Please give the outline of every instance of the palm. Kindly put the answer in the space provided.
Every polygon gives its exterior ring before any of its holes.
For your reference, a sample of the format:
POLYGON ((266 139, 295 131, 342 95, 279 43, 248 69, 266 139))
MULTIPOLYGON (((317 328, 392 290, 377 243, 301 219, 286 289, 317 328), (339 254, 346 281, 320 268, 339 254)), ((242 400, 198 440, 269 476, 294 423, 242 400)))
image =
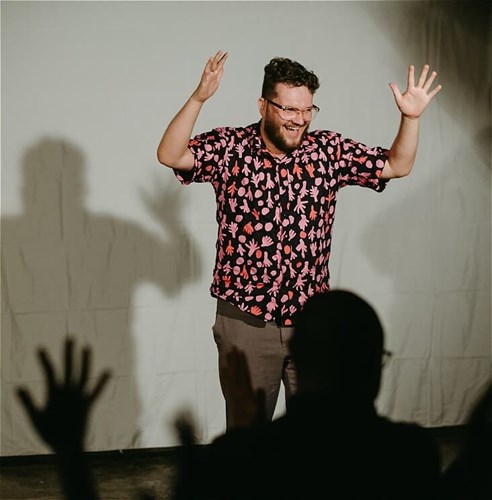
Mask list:
POLYGON ((410 118, 419 118, 433 97, 441 90, 442 86, 440 84, 431 90, 432 84, 437 74, 434 70, 427 79, 429 66, 425 65, 416 84, 415 82, 414 73, 414 66, 410 65, 408 73, 407 90, 402 94, 395 83, 391 83, 390 86, 393 92, 397 106, 403 115, 410 118))
POLYGON ((45 442, 56 451, 61 451, 62 448, 69 446, 81 450, 83 446, 83 438, 87 421, 88 406, 86 400, 80 396, 76 388, 51 388, 48 402, 46 406, 43 410, 37 410, 33 415, 37 427, 45 442))

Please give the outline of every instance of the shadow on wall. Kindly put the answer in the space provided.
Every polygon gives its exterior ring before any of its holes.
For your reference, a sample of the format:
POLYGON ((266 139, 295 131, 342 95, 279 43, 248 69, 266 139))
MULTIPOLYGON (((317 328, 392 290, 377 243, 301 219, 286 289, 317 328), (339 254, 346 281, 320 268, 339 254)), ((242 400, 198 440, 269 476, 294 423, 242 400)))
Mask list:
POLYGON ((180 191, 170 190, 154 194, 155 198, 143 195, 144 203, 163 227, 163 237, 144 230, 132 221, 91 213, 84 208, 85 190, 85 160, 83 152, 75 145, 61 138, 44 138, 28 149, 23 156, 22 171, 24 211, 21 215, 2 217, 2 377, 10 390, 2 390, 2 448, 15 450, 21 454, 31 454, 39 445, 30 433, 20 407, 12 394, 18 385, 28 385, 36 393, 40 388, 40 373, 36 364, 35 352, 39 346, 45 346, 57 360, 64 336, 70 334, 91 345, 95 354, 96 372, 104 368, 111 368, 113 375, 98 409, 97 425, 87 443, 87 449, 127 449, 138 445, 139 430, 137 425, 140 406, 135 377, 134 347, 132 343, 132 296, 140 283, 154 283, 166 296, 176 296, 185 285, 198 279, 201 272, 193 241, 176 219, 180 202, 180 191), (157 200, 164 200, 164 206, 157 200))
POLYGON ((415 63, 418 71, 418 62, 429 62, 439 73, 437 83, 443 83, 443 89, 438 98, 441 105, 458 125, 468 131, 475 130, 474 145, 479 152, 482 161, 490 167, 491 153, 491 113, 490 96, 492 81, 492 3, 488 1, 463 0, 454 1, 369 2, 369 5, 361 3, 366 12, 368 20, 372 18, 379 28, 383 27, 389 41, 392 45, 397 44, 396 49, 406 63, 415 63))
POLYGON ((384 411, 394 417, 412 418, 428 425, 454 425, 461 422, 481 391, 490 381, 490 237, 491 104, 491 24, 492 4, 488 2, 440 2, 382 2, 365 6, 367 16, 384 29, 389 41, 408 63, 415 63, 417 71, 421 63, 427 62, 439 72, 437 83, 444 84, 438 99, 440 110, 427 110, 423 116, 420 149, 427 148, 426 163, 417 158, 415 168, 424 182, 417 185, 410 180, 392 181, 390 188, 402 188, 402 198, 393 206, 389 206, 367 228, 360 243, 373 266, 390 281, 389 289, 395 292, 390 300, 389 337, 398 330, 401 336, 391 347, 397 355, 391 366, 384 411), (427 126, 440 128, 433 136, 434 143, 430 145, 424 134, 427 126), (412 407, 426 410, 408 414, 412 407))

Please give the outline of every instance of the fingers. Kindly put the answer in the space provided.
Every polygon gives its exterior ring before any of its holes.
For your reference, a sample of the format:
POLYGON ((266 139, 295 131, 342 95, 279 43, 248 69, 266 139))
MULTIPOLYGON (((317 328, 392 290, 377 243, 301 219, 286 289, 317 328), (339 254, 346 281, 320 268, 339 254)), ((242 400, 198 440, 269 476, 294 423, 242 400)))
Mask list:
MULTIPOLYGON (((430 92, 429 91, 437 75, 437 71, 432 71, 429 76, 430 64, 425 64, 418 79, 416 86, 414 81, 415 77, 414 72, 414 65, 409 65, 408 72, 407 91, 414 92, 410 89, 420 89, 424 91, 430 99, 434 96, 442 89, 442 85, 439 85, 430 92)), ((390 86, 397 100, 402 97, 402 95, 395 83, 390 83, 390 86)))
POLYGON ((35 422, 38 414, 38 410, 35 406, 30 394, 27 389, 21 388, 17 390, 17 394, 21 402, 32 421, 35 422))
POLYGON ((236 347, 233 347, 227 355, 227 362, 231 377, 235 384, 244 387, 249 387, 251 384, 251 380, 249 368, 244 352, 243 352, 236 347))
POLYGON ((433 97, 442 89, 442 85, 440 85, 436 86, 430 93, 429 90, 434 80, 437 75, 437 71, 433 71, 424 86, 423 89, 426 93, 428 93, 429 98, 433 97))
POLYGON ((414 76, 414 65, 410 65, 408 69, 407 88, 410 88, 414 86, 415 85, 414 76))
POLYGON ((105 387, 111 376, 111 371, 107 370, 100 375, 95 387, 94 388, 92 392, 88 397, 89 402, 91 403, 96 399, 97 399, 99 395, 102 391, 104 387, 105 387))
POLYGON ((214 56, 210 57, 203 72, 198 86, 192 96, 197 100, 202 103, 208 100, 217 90, 224 71, 224 65, 228 57, 228 52, 218 51, 214 56))
POLYGON ((244 404, 244 401, 248 401, 254 396, 249 368, 245 354, 234 345, 225 355, 225 362, 221 364, 220 368, 221 372, 221 382, 224 395, 236 400, 237 404, 244 404))
POLYGON ((174 426, 178 434, 178 436, 182 445, 188 446, 196 444, 196 439, 195 437, 196 433, 195 426, 192 415, 187 412, 183 412, 174 420, 174 426))
POLYGON ((65 354, 64 358, 65 364, 65 375, 64 379, 65 381, 65 385, 69 385, 72 379, 73 361, 73 352, 74 342, 72 338, 67 338, 65 342, 65 354))
POLYGON ((425 82, 423 82, 423 89, 427 92, 431 86, 434 80, 437 75, 437 72, 433 70, 427 81, 425 82))
POLYGON ((213 70, 215 71, 221 69, 224 65, 228 57, 228 53, 226 52, 218 51, 216 55, 214 57, 214 63, 213 70))
POLYGON ((53 389, 56 384, 55 376, 53 366, 51 362, 45 349, 40 349, 38 352, 38 356, 46 377, 47 385, 49 389, 53 389))
POLYGON ((392 82, 392 83, 389 84, 390 87, 397 102, 402 96, 401 92, 398 87, 397 84, 392 82))
POLYGON ((225 63, 228 57, 228 53, 219 50, 216 54, 209 59, 206 69, 212 73, 222 72, 225 63))
MULTIPOLYGON (((88 380, 92 365, 91 350, 88 346, 83 348, 81 356, 81 370, 79 379, 74 378, 73 383, 77 385, 78 389, 81 393, 83 392, 88 380)), ((87 399, 90 405, 97 398, 107 383, 111 376, 110 370, 105 370, 99 377, 92 391, 87 393, 87 399)), ((67 385, 71 381, 67 380, 67 385)), ((73 341, 71 343, 73 349, 73 341)))
MULTIPOLYGON (((65 342, 64 358, 65 372, 61 384, 67 388, 72 387, 83 393, 89 379, 92 364, 91 359, 91 351, 88 346, 84 347, 81 354, 81 359, 80 376, 74 375, 74 339, 68 337, 65 342)), ((47 385, 50 391, 56 390, 58 384, 55 375, 55 371, 51 362, 45 349, 39 349, 38 354, 47 381, 47 385)), ((106 370, 100 375, 94 388, 86 397, 91 401, 96 399, 107 383, 111 376, 110 370, 106 370)), ((20 397, 25 404, 29 405, 28 395, 24 391, 20 397)), ((33 408, 32 403, 29 408, 33 408)))
POLYGON ((222 367, 222 369, 224 376, 224 380, 227 380, 227 386, 234 387, 237 383, 237 372, 238 374, 237 365, 237 358, 236 360, 237 354, 234 346, 226 355, 225 360, 226 360, 222 367))
POLYGON ((420 76, 418 82, 418 86, 422 88, 424 86, 427 76, 429 69, 429 65, 427 64, 425 64, 423 68, 420 76))
POLYGON ((81 368, 79 383, 81 390, 85 385, 88 379, 88 375, 90 371, 91 363, 91 352, 89 347, 85 347, 82 351, 81 368))
POLYGON ((421 88, 427 93, 428 93, 428 97, 432 98, 435 95, 441 90, 442 86, 443 85, 439 85, 435 88, 429 93, 429 89, 430 89, 437 75, 437 71, 432 71, 430 75, 428 76, 429 71, 430 67, 428 64, 425 64, 420 75, 417 86, 421 88))
POLYGON ((435 89, 428 94, 429 98, 431 98, 435 96, 442 88, 442 85, 437 85, 435 89))

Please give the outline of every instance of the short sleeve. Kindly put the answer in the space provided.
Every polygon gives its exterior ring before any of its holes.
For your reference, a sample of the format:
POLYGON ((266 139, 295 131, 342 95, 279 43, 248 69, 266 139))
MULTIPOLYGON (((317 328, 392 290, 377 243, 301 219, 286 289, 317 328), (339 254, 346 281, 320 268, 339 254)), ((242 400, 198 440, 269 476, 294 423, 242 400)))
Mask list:
POLYGON ((231 128, 218 128, 208 132, 200 134, 191 139, 188 144, 188 148, 194 156, 194 165, 192 169, 187 171, 173 169, 177 179, 183 184, 189 184, 193 182, 212 182, 219 175, 224 163, 224 159, 227 158, 227 150, 228 146, 231 142, 231 128))
POLYGON ((356 141, 339 136, 338 153, 339 179, 340 187, 347 184, 368 187, 379 192, 385 189, 388 181, 381 178, 382 172, 389 153, 388 149, 378 146, 374 147, 370 147, 356 141))

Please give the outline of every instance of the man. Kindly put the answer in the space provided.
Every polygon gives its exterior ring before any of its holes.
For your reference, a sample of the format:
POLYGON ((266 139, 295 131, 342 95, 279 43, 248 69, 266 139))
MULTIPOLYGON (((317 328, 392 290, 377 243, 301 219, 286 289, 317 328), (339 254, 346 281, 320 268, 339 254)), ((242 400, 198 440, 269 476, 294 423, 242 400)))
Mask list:
MULTIPOLYGON (((194 126, 204 103, 213 96, 220 84, 228 54, 219 51, 207 62, 197 88, 168 126, 158 147, 158 161, 172 168, 181 183, 210 182, 216 192, 218 229, 217 252, 211 295, 217 298, 217 314, 213 330, 219 353, 219 375, 224 393, 224 367, 227 354, 234 346, 245 353, 251 372, 253 386, 265 392, 267 418, 272 419, 281 383, 284 382, 286 398, 296 392, 296 376, 287 345, 293 331, 293 318, 309 296, 329 289, 329 262, 332 228, 338 189, 348 185, 360 185, 382 192, 388 179, 409 175, 414 162, 418 140, 419 118, 431 99, 441 89, 440 85, 430 90, 436 75, 426 64, 415 85, 413 65, 409 67, 407 90, 402 94, 395 83, 390 84, 401 115, 400 127, 391 148, 369 147, 330 131, 307 131, 319 108, 312 101, 319 84, 317 76, 298 63, 286 58, 274 58, 266 65, 262 93, 258 101, 261 122, 242 128, 220 128, 191 138, 194 126)), ((232 424, 226 396, 227 425, 232 424)))
POLYGON ((428 430, 414 423, 393 421, 377 413, 375 402, 380 387, 382 367, 387 353, 384 349, 384 332, 377 313, 363 298, 347 290, 331 290, 308 298, 296 319, 295 331, 290 343, 292 357, 298 370, 299 391, 289 399, 286 413, 274 421, 259 423, 255 413, 256 397, 248 379, 248 366, 242 353, 233 349, 230 353, 229 402, 235 414, 242 417, 242 421, 217 438, 207 447, 185 447, 176 487, 176 500, 211 499, 218 500, 269 499, 310 500, 326 498, 365 499, 438 499, 441 464, 439 448, 428 430))

